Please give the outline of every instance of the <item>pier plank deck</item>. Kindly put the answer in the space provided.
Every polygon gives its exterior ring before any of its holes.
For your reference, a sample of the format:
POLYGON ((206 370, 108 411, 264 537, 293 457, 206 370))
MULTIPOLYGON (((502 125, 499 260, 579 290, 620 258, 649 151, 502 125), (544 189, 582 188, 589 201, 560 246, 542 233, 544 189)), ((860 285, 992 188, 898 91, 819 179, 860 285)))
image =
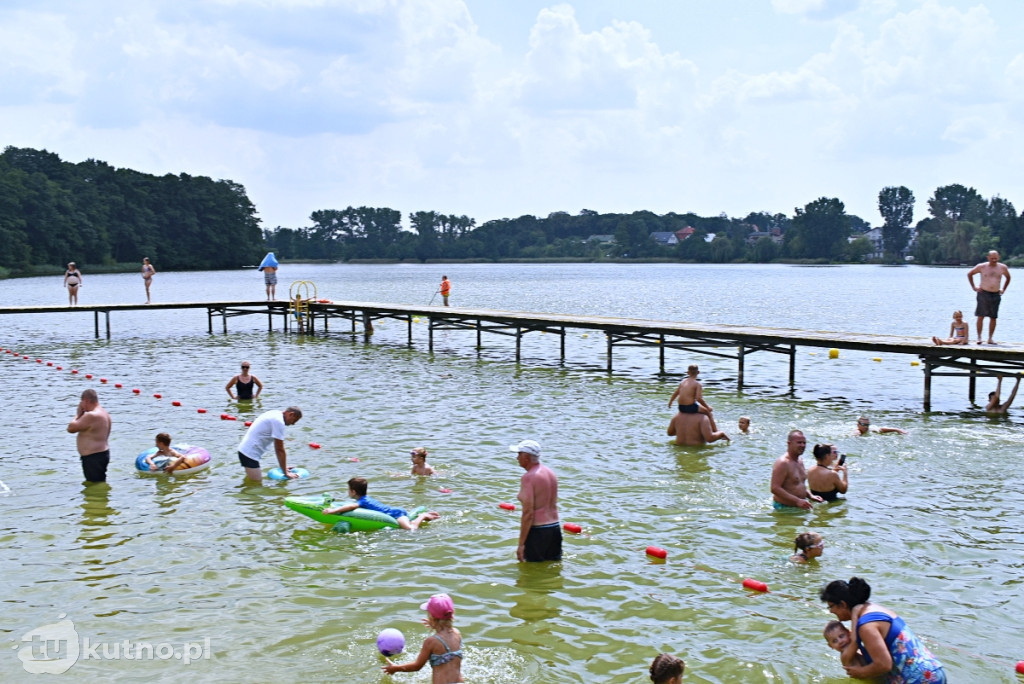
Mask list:
MULTIPOLYGON (((743 386, 744 357, 760 350, 788 355, 790 362, 790 384, 795 384, 795 347, 818 347, 917 356, 923 364, 925 411, 930 410, 931 376, 969 377, 969 398, 974 401, 975 379, 980 376, 1024 376, 1024 342, 1005 342, 993 345, 936 346, 929 337, 885 335, 859 332, 812 330, 729 324, 655 320, 620 317, 510 311, 480 308, 406 305, 374 302, 338 301, 308 302, 309 319, 304 332, 316 334, 317 317, 322 320, 322 332, 329 332, 329 319, 348 319, 355 334, 357 321, 362 321, 364 336, 373 335, 373 320, 396 319, 408 324, 408 342, 413 345, 413 319, 425 318, 429 325, 429 347, 433 348, 433 331, 447 329, 476 331, 478 348, 484 332, 516 338, 516 357, 519 361, 522 336, 541 331, 560 335, 562 358, 565 354, 565 329, 605 332, 607 342, 607 369, 612 370, 612 351, 615 346, 658 346, 662 372, 664 368, 665 349, 674 349, 738 360, 738 385, 743 386)), ((226 334, 228 318, 245 315, 268 315, 268 329, 273 329, 273 317, 281 316, 285 332, 296 324, 289 300, 250 300, 236 301, 178 302, 144 304, 94 304, 78 306, 0 306, 0 315, 72 313, 93 312, 97 338, 100 334, 99 315, 106 317, 106 332, 109 339, 111 312, 180 309, 206 309, 209 322, 209 332, 213 332, 213 317, 221 316, 226 334)))

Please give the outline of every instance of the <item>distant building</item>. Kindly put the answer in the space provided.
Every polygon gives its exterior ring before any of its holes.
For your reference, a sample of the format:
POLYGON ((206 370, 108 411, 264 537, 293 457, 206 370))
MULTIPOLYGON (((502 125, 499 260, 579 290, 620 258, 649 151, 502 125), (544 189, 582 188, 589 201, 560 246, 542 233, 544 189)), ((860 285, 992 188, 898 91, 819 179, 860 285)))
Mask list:
POLYGON ((677 231, 676 230, 675 234, 678 241, 681 242, 689 238, 695 233, 695 229, 691 226, 687 226, 677 231))
POLYGON ((678 244, 679 240, 675 232, 652 232, 649 237, 660 245, 671 246, 678 244))
POLYGON ((781 231, 778 227, 765 231, 760 230, 758 226, 751 224, 750 226, 753 230, 749 233, 745 240, 746 244, 752 245, 763 239, 768 239, 777 244, 782 244, 784 239, 781 231))

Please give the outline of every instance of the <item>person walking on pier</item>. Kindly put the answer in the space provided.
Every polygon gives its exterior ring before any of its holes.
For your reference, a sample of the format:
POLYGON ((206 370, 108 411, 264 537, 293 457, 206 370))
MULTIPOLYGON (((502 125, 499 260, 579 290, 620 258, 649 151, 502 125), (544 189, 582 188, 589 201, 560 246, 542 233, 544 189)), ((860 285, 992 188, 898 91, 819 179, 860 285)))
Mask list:
POLYGON ((987 262, 978 264, 968 272, 967 276, 970 284, 977 294, 977 301, 975 314, 977 318, 977 344, 982 344, 983 318, 989 317, 989 327, 988 344, 996 344, 993 337, 996 326, 1001 297, 1009 286, 1011 277, 1008 268, 1003 264, 999 262, 1000 255, 997 251, 993 250, 988 253, 987 262), (980 274, 980 285, 975 287, 974 280, 974 274, 980 274), (1005 285, 1001 281, 1005 275, 1005 285))
POLYGON ((1013 390, 1008 400, 1004 403, 1000 405, 1000 397, 1002 376, 1000 374, 998 377, 996 390, 988 395, 989 400, 986 406, 985 411, 992 414, 1006 414, 1011 404, 1013 403, 1022 378, 1018 376, 1013 390))
POLYGON ((258 482, 262 480, 262 472, 259 459, 273 446, 281 470, 290 480, 300 477, 287 466, 287 453, 284 445, 285 427, 297 423, 302 417, 302 411, 296 407, 290 407, 282 411, 273 410, 263 413, 252 424, 237 449, 240 463, 245 469, 247 478, 258 482))
POLYGON ((442 275, 442 280, 440 286, 439 291, 443 299, 443 306, 449 306, 449 298, 451 287, 451 283, 447 275, 442 275))
POLYGON ((251 400, 258 397, 262 391, 263 385, 259 379, 255 376, 250 374, 249 370, 251 365, 249 361, 243 361, 241 365, 241 373, 233 377, 227 384, 225 388, 232 400, 251 400), (256 388, 255 395, 253 391, 254 385, 256 388), (231 392, 234 386, 235 393, 231 392))
POLYGON ((77 305, 78 290, 82 283, 82 274, 77 268, 75 262, 70 262, 64 277, 64 286, 68 289, 69 302, 69 306, 73 306, 77 305))
POLYGON ((106 473, 110 458, 109 445, 109 437, 112 425, 111 417, 100 404, 96 390, 87 389, 82 392, 75 419, 67 426, 67 432, 77 435, 76 441, 85 480, 90 483, 106 482, 106 473))
POLYGON ((517 559, 522 562, 559 561, 562 556, 562 536, 557 503, 558 482, 555 473, 540 463, 541 449, 539 443, 533 440, 524 440, 515 445, 510 445, 510 450, 517 453, 518 463, 526 472, 522 477, 518 498, 522 505, 521 527, 517 549, 517 559))
POLYGON ((822 503, 822 498, 809 492, 806 485, 806 471, 801 457, 806 447, 806 438, 800 430, 792 430, 788 436, 786 453, 779 457, 774 464, 771 479, 771 490, 773 497, 773 507, 777 510, 797 508, 808 510, 812 508, 812 502, 822 503))
POLYGON ((151 303, 150 294, 150 290, 152 279, 155 274, 155 268, 150 263, 148 257, 143 257, 143 264, 141 268, 141 276, 144 280, 147 299, 147 304, 151 303))

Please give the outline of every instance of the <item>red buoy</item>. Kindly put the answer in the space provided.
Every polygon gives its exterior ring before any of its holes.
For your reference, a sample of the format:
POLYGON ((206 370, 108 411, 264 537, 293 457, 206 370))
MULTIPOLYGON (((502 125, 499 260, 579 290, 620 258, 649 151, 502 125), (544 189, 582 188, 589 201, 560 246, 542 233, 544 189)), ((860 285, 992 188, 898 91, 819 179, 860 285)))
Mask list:
POLYGON ((87 374, 84 376, 88 379, 92 379, 92 374, 87 374))
POLYGON ((563 528, 568 532, 574 534, 578 534, 582 532, 582 528, 580 525, 573 523, 564 523, 563 528))
POLYGON ((651 546, 647 546, 645 552, 646 550, 646 555, 657 558, 662 559, 667 559, 667 551, 659 547, 651 546))
POLYGON ((108 383, 107 382, 107 379, 105 378, 100 378, 100 382, 104 384, 108 383))
POLYGON ((505 510, 512 511, 514 511, 516 507, 513 504, 505 502, 500 502, 499 507, 505 510))
POLYGON ((322 446, 318 443, 313 442, 309 443, 310 448, 316 449, 320 449, 321 447, 322 446))
POLYGON ((36 363, 42 363, 42 360, 40 359, 36 359, 36 363))
POLYGON ((351 462, 359 462, 360 460, 359 458, 355 457, 350 457, 349 460, 351 462))
POLYGON ((452 492, 452 490, 447 488, 442 487, 437 490, 441 493, 448 494, 452 492))
POLYGON ((76 369, 72 369, 71 372, 73 374, 78 374, 79 371, 76 369))
POLYGON ((51 367, 53 366, 53 362, 47 362, 46 366, 51 367))
POLYGON ((58 370, 62 370, 62 366, 57 366, 56 369, 58 370))
POLYGON ((197 413, 204 414, 208 411, 204 408, 198 408, 197 411, 197 413))
POLYGON ((768 590, 766 583, 755 580, 750 578, 745 578, 742 583, 743 587, 756 591, 761 592, 767 592, 768 590))
POLYGON ((132 391, 135 394, 140 394, 140 389, 136 388, 133 388, 132 391))
POLYGON ((228 414, 226 413, 221 413, 220 415, 220 419, 223 420, 227 420, 228 418, 228 414))
POLYGON ((252 421, 245 421, 245 426, 248 427, 252 425, 252 421))
POLYGON ((120 383, 115 383, 115 388, 122 388, 122 384, 120 383))
POLYGON ((179 401, 172 401, 172 406, 180 407, 181 406, 181 402, 179 401))
POLYGON ((1018 674, 1024 674, 1024 660, 1017 662, 1015 669, 1018 674))
POLYGON ((162 395, 158 393, 154 393, 153 397, 158 399, 162 398, 162 395))

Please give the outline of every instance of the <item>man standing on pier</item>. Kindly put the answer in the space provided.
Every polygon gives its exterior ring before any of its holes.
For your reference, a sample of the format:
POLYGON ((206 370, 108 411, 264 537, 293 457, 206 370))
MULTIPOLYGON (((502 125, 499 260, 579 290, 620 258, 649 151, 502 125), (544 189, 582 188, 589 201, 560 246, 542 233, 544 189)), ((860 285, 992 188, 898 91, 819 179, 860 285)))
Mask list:
POLYGON ((993 338, 996 325, 1001 296, 1007 289, 1011 278, 1008 268, 1003 264, 999 262, 1000 255, 997 251, 993 250, 987 254, 987 262, 978 264, 968 272, 967 276, 970 284, 977 294, 976 312, 977 320, 977 344, 982 344, 983 318, 990 317, 989 327, 988 344, 996 344, 993 338), (974 274, 980 274, 980 286, 974 286, 974 274), (1001 283, 1005 275, 1005 284, 1001 283))
POLYGON ((777 459, 773 467, 771 482, 771 490, 773 497, 773 506, 777 511, 791 508, 812 509, 812 501, 822 503, 822 498, 809 492, 806 485, 806 471, 801 456, 806 447, 806 438, 800 430, 793 430, 788 434, 787 452, 777 459))
POLYGON ((562 556, 562 536, 557 504, 558 481, 553 471, 540 463, 541 449, 539 443, 533 440, 524 440, 508 448, 517 453, 518 463, 526 471, 521 480, 521 486, 518 497, 522 505, 521 526, 516 558, 521 562, 559 561, 562 556))
POLYGON ((111 431, 112 422, 110 416, 100 404, 96 390, 87 389, 82 392, 75 419, 67 426, 67 432, 77 435, 77 448, 80 455, 85 482, 93 483, 106 481, 106 473, 110 458, 108 438, 111 431))

